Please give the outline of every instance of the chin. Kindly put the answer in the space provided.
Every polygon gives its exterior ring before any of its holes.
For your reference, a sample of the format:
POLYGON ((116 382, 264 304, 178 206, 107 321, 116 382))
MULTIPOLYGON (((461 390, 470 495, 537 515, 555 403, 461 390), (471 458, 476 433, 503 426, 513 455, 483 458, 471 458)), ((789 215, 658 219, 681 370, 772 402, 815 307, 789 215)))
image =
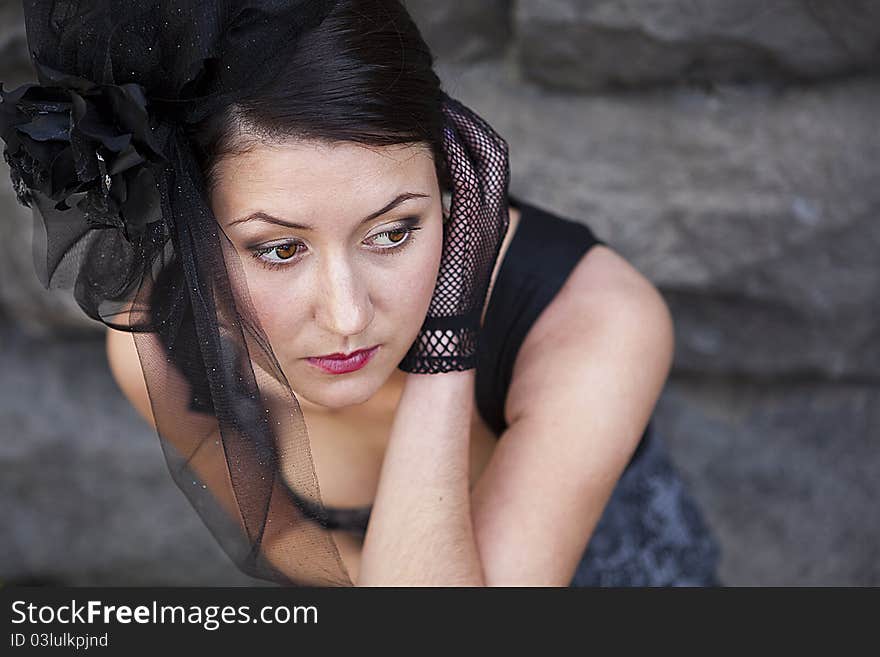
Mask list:
POLYGON ((348 407, 362 404, 370 400, 377 391, 377 387, 366 377, 360 381, 321 382, 314 384, 302 394, 296 391, 296 397, 301 403, 305 400, 305 406, 316 406, 324 410, 342 410, 348 407))

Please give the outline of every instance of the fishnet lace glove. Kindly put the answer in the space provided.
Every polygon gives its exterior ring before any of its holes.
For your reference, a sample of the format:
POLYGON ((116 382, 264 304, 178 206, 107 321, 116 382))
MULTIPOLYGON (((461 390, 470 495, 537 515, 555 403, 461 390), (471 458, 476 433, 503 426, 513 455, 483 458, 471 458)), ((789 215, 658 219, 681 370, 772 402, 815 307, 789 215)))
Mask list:
POLYGON ((475 369, 480 321, 491 277, 509 221, 508 206, 509 165, 507 143, 481 118, 463 104, 444 94, 443 109, 446 121, 443 146, 452 185, 450 217, 444 226, 443 252, 436 285, 423 326, 410 349, 397 367, 408 373, 432 374, 475 369))

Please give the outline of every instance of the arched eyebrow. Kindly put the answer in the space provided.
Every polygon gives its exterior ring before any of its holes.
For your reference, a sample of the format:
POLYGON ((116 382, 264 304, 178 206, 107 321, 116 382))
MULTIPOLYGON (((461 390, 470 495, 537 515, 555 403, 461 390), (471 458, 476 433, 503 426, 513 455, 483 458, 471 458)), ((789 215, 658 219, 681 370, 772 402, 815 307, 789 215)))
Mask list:
MULTIPOLYGON (((258 221, 275 224, 300 230, 307 231, 312 231, 316 229, 313 225, 297 223, 277 217, 261 211, 257 211, 244 217, 233 220, 228 224, 229 226, 254 221, 258 221)), ((430 195, 426 194, 409 192, 404 192, 393 199, 381 208, 369 214, 360 221, 358 225, 360 226, 373 220, 389 212, 408 200, 416 198, 430 198, 430 195)))

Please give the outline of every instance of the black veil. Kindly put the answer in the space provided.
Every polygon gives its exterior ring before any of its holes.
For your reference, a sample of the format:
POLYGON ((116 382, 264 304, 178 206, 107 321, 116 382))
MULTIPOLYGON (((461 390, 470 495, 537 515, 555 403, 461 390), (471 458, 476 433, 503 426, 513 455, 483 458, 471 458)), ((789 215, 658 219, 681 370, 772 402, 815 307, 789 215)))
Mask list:
MULTIPOLYGON (((334 525, 324 507, 303 413, 252 307, 239 254, 218 225, 205 196, 201 173, 183 126, 219 111, 243 86, 263 84, 272 73, 265 59, 281 57, 296 44, 298 35, 319 24, 337 2, 318 0, 195 2, 124 0, 25 0, 27 42, 39 82, 8 91, 0 87, 0 129, 6 144, 4 154, 19 201, 34 210, 34 263, 42 285, 69 289, 87 316, 132 336, 142 368, 156 429, 171 475, 232 561, 249 576, 297 586, 349 586, 353 584, 338 551, 334 525)), ((507 152, 505 142, 473 112, 444 93, 445 151, 452 180, 452 214, 468 217, 444 243, 444 267, 476 265, 477 287, 435 297, 420 345, 440 344, 459 316, 477 322, 491 268, 507 227, 507 152), (468 300, 454 304, 443 313, 443 297, 468 300)), ((435 372, 440 361, 414 345, 411 362, 428 362, 435 372)), ((454 359, 453 368, 472 366, 472 357, 454 359)), ((476 339, 471 329, 455 344, 476 339)))

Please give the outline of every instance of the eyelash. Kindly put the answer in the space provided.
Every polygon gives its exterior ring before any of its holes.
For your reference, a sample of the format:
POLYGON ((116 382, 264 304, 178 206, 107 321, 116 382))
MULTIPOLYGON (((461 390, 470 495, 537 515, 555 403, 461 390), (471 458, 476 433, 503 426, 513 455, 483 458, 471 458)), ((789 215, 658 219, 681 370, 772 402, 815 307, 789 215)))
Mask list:
MULTIPOLYGON (((415 231, 421 230, 422 226, 404 225, 375 234, 369 239, 373 239, 397 233, 406 233, 406 238, 392 246, 378 247, 379 251, 384 255, 395 255, 401 253, 405 247, 415 239, 415 231)), ((252 255, 258 263, 268 269, 276 269, 290 267, 292 262, 299 259, 295 255, 283 261, 272 261, 266 260, 262 256, 280 248, 292 246, 299 246, 303 242, 295 241, 288 241, 262 248, 252 250, 252 255)))

